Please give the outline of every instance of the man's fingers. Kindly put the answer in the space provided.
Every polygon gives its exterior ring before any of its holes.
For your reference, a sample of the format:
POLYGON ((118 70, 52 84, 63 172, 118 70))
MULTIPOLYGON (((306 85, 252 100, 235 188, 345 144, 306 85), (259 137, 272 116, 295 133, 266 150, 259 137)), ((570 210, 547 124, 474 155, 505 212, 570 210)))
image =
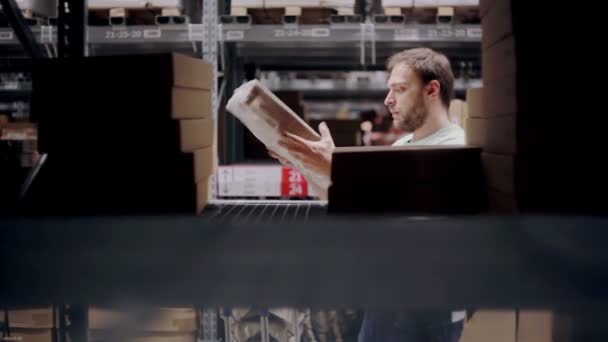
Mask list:
POLYGON ((278 144, 291 152, 295 152, 296 151, 301 152, 310 151, 310 148, 306 145, 304 145, 288 138, 284 139, 279 140, 278 144))
POLYGON ((322 138, 326 139, 333 140, 331 136, 330 130, 325 122, 321 122, 319 125, 319 131, 321 134, 322 138))
POLYGON ((298 136, 288 132, 284 132, 284 136, 288 139, 297 143, 308 147, 311 142, 298 136))

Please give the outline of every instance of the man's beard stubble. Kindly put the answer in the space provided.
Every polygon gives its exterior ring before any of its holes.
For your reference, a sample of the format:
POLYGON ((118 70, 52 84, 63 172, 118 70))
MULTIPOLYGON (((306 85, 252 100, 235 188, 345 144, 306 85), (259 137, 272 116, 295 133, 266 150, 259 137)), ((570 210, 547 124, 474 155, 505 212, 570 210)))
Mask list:
POLYGON ((404 118, 395 119, 394 122, 395 127, 402 129, 407 132, 413 132, 424 125, 428 115, 427 111, 422 103, 417 103, 412 110, 403 117, 404 118))

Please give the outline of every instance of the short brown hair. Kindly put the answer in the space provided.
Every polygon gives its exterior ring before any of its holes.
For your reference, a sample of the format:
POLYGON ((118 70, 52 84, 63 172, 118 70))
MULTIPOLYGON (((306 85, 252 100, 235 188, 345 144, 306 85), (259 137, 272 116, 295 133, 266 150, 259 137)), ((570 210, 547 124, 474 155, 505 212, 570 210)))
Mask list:
POLYGON ((387 65, 389 72, 398 64, 405 63, 415 71, 421 78, 424 84, 426 84, 433 80, 437 80, 440 84, 440 95, 443 103, 448 109, 453 96, 454 77, 450 63, 446 56, 431 49, 427 48, 416 48, 405 50, 394 55, 389 58, 387 65))

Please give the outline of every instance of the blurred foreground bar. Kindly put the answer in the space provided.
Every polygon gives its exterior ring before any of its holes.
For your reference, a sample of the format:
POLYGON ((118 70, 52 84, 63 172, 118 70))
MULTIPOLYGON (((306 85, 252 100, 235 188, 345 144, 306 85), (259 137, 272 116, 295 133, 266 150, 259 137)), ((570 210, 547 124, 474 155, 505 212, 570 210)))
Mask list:
POLYGON ((494 217, 490 216, 435 218, 430 219, 392 216, 359 217, 351 216, 312 217, 306 222, 256 224, 189 216, 179 217, 114 217, 54 219, 3 219, 0 223, 0 303, 4 305, 41 305, 50 303, 119 304, 174 306, 197 304, 208 306, 277 306, 435 309, 440 308, 554 308, 569 309, 606 307, 608 290, 608 219, 587 217, 494 217))

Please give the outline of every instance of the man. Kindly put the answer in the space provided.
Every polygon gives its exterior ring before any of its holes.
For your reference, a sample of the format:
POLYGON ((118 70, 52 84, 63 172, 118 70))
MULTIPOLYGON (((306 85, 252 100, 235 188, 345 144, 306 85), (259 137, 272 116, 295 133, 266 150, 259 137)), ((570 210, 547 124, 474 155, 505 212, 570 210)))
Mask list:
MULTIPOLYGON (((448 59, 443 55, 427 48, 417 48, 394 54, 388 61, 389 78, 388 83, 389 92, 384 102, 392 114, 396 126, 412 133, 396 141, 392 146, 421 145, 463 145, 465 141, 464 130, 449 121, 449 107, 452 97, 454 76, 448 59)), ((404 312, 366 313, 359 339, 360 341, 449 342, 458 342, 462 331, 464 312, 404 312)), ((322 138, 318 141, 308 141, 286 131, 280 144, 301 160, 304 166, 329 176, 331 171, 332 152, 335 148, 329 129, 323 122, 319 127, 322 138)), ((278 158, 276 154, 269 152, 273 157, 278 158)))
MULTIPOLYGON (((388 82, 389 92, 384 102, 393 116, 395 126, 412 133, 396 141, 392 146, 464 144, 465 138, 464 131, 457 125, 450 122, 448 112, 453 90, 453 75, 449 61, 445 56, 432 50, 424 48, 416 48, 395 54, 388 60, 388 68, 390 75, 388 82)), ((308 141, 288 132, 284 132, 284 138, 279 143, 301 160, 304 166, 326 175, 330 175, 332 154, 335 148, 330 132, 325 123, 321 123, 318 128, 322 138, 318 141, 308 141)), ((270 151, 271 156, 279 159, 277 155, 270 151)))

